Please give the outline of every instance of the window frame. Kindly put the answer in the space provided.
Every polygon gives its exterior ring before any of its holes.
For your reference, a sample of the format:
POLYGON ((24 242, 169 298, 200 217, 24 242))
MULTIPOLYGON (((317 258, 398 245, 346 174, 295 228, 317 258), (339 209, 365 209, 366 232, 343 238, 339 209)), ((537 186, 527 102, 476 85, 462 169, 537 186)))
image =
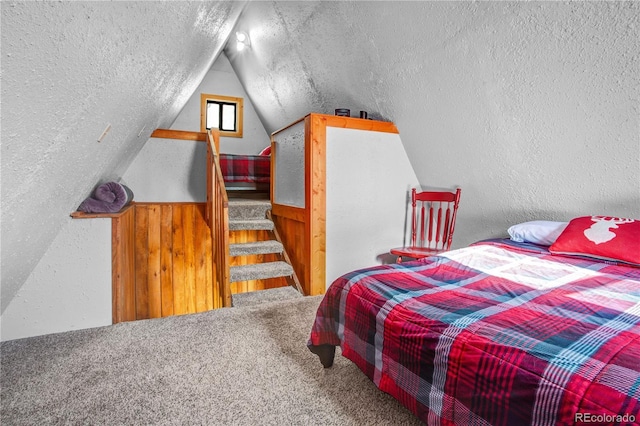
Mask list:
POLYGON ((201 93, 201 124, 200 132, 207 132, 206 124, 207 122, 207 105, 209 101, 211 101, 226 104, 235 104, 235 111, 236 131, 224 131, 220 130, 220 136, 243 138, 243 98, 211 94, 201 93))

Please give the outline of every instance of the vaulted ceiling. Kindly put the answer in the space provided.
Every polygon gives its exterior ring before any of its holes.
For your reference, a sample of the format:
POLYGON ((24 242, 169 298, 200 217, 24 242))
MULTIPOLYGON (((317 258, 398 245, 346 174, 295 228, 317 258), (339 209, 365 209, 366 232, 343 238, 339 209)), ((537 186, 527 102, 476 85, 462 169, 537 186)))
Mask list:
POLYGON ((640 89, 639 4, 635 2, 320 2, 235 2, 2 2, 2 172, 2 307, 3 311, 80 202, 89 194, 97 182, 120 177, 156 127, 169 127, 223 48, 268 133, 312 112, 330 113, 340 107, 367 111, 375 118, 394 121, 420 181, 426 186, 464 188, 457 233, 458 246, 503 232, 507 224, 535 218, 565 220, 575 215, 597 213, 635 217, 640 209, 640 89), (252 48, 239 53, 227 42, 234 29, 248 32, 252 48), (101 143, 96 140, 109 128, 101 143))
MULTIPOLYGON (((236 53, 230 44, 224 50, 269 133, 312 111, 332 114, 335 108, 368 111, 371 117, 394 121, 421 185, 440 188, 462 187, 462 200, 453 245, 460 247, 484 238, 504 236, 509 225, 522 221, 540 219, 565 221, 580 215, 600 214, 638 218, 640 202, 640 2, 532 2, 348 1, 344 2, 250 2, 236 26, 251 35, 251 49, 236 53)), ((391 165, 380 174, 394 173, 391 165)))

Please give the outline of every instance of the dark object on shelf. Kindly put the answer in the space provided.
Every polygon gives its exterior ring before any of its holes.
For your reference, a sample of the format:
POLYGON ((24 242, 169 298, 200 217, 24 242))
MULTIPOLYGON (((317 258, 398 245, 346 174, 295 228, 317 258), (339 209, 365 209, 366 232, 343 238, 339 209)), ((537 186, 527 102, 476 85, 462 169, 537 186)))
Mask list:
POLYGON ((361 109, 360 114, 360 118, 365 119, 369 118, 368 117, 368 115, 367 111, 362 111, 361 109))
POLYGON ((125 185, 115 182, 108 182, 98 186, 92 195, 83 201, 77 210, 87 213, 113 213, 118 212, 133 200, 133 192, 125 185))
POLYGON ((335 109, 335 115, 337 116, 341 116, 350 117, 350 109, 340 108, 339 109, 335 109))

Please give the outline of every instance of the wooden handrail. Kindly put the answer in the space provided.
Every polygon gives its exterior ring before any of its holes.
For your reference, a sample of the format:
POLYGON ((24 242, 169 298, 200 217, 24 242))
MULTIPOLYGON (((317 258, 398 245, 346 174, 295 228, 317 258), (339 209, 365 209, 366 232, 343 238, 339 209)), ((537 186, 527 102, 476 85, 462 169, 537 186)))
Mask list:
POLYGON ((212 129, 207 135, 207 219, 211 231, 212 243, 212 262, 213 282, 222 300, 222 306, 231 307, 230 270, 229 241, 229 229, 228 198, 219 162, 219 155, 217 149, 219 145, 219 131, 212 129))

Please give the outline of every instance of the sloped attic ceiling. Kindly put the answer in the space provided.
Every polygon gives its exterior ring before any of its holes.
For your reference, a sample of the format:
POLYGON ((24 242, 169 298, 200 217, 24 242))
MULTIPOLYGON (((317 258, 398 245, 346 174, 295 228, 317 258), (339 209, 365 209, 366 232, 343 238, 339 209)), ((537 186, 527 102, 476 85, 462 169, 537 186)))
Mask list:
MULTIPOLYGON (((568 220, 576 216, 598 214, 637 218, 640 207, 640 133, 638 117, 640 109, 640 2, 493 2, 461 1, 303 2, 249 2, 236 26, 251 38, 251 48, 237 53, 230 44, 224 50, 269 133, 311 112, 333 114, 334 108, 349 108, 355 116, 362 109, 374 117, 395 122, 420 183, 428 188, 463 188, 453 245, 459 247, 484 238, 504 236, 509 225, 528 220, 568 220)), ((392 165, 379 173, 393 173, 392 165)))
POLYGON ((120 177, 156 127, 169 127, 221 51, 245 3, 241 1, 181 2, 2 2, 2 159, 2 214, 1 221, 2 243, 2 311, 7 306, 72 212, 98 183, 120 177), (100 144, 96 141, 110 124, 110 131, 100 144))

